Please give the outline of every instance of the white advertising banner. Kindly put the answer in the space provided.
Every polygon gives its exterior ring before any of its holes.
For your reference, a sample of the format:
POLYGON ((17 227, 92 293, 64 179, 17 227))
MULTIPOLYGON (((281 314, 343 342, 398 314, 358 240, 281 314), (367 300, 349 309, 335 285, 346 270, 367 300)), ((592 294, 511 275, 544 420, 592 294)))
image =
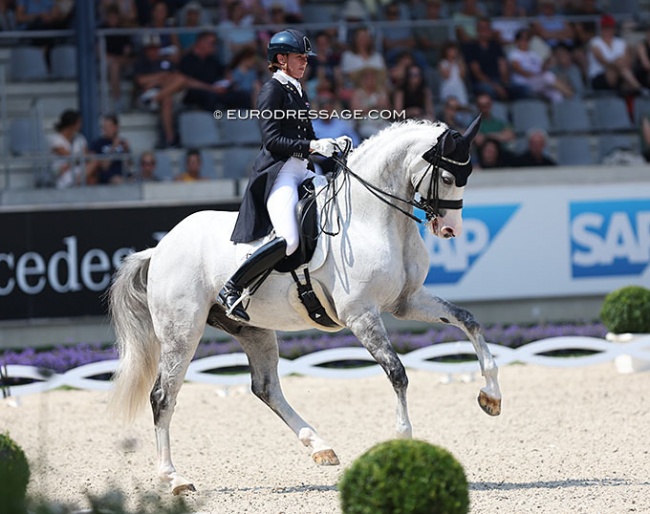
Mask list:
POLYGON ((453 240, 440 240, 421 229, 430 257, 430 268, 426 283, 433 293, 453 301, 477 301, 481 300, 601 295, 628 284, 636 284, 650 287, 650 182, 644 183, 578 185, 484 188, 466 188, 463 213, 463 235, 453 240))

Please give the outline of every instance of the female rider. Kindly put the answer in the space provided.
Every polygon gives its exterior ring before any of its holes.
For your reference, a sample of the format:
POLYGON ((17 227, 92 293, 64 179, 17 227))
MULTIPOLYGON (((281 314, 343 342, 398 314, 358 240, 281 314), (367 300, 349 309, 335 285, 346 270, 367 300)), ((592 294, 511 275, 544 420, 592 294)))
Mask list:
POLYGON ((274 72, 272 77, 262 88, 258 97, 257 107, 261 112, 260 120, 263 143, 243 198, 238 218, 230 240, 236 243, 246 243, 264 238, 274 230, 276 237, 259 248, 244 262, 223 287, 218 296, 218 300, 225 308, 229 316, 239 321, 249 321, 249 317, 241 303, 242 291, 260 276, 298 248, 299 234, 295 210, 298 200, 298 186, 313 173, 309 168, 313 168, 308 159, 311 152, 330 157, 350 139, 346 136, 336 139, 323 139, 317 140, 310 119, 306 114, 311 107, 299 81, 305 72, 308 56, 314 56, 309 39, 298 30, 288 29, 277 33, 270 40, 267 51, 270 72, 274 72), (274 115, 281 112, 285 115, 274 115))

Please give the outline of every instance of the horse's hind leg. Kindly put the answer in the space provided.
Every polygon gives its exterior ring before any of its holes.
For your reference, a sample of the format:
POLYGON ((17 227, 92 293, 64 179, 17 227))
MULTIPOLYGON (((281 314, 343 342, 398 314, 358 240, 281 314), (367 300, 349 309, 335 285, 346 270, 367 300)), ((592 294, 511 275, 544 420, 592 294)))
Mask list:
POLYGON ((245 327, 235 336, 247 354, 251 370, 252 392, 271 408, 290 428, 304 445, 310 448, 313 460, 320 465, 339 465, 339 460, 331 446, 318 435, 314 428, 295 412, 283 395, 277 371, 279 361, 278 346, 275 332, 251 327, 245 327))
POLYGON ((165 332, 168 337, 162 341, 162 348, 158 376, 150 395, 150 400, 153 413, 157 447, 158 463, 158 474, 161 481, 169 483, 173 494, 177 495, 185 491, 195 491, 194 485, 176 471, 171 459, 170 436, 169 428, 174 411, 177 397, 183 383, 186 372, 202 334, 200 330, 193 328, 188 333, 175 327, 181 326, 170 322, 165 332))
POLYGON ((481 332, 480 325, 470 312, 431 294, 424 289, 420 289, 419 291, 404 301, 400 306, 398 311, 394 313, 397 318, 434 323, 439 322, 455 325, 466 333, 473 345, 478 358, 482 373, 486 380, 486 385, 479 393, 478 401, 481 408, 489 415, 496 416, 501 413, 501 394, 498 381, 498 368, 481 332))
POLYGON ((409 418, 407 406, 407 394, 408 380, 405 369, 397 354, 392 347, 384 325, 378 312, 367 310, 361 315, 347 318, 346 324, 363 345, 367 349, 384 371, 389 379, 397 396, 397 407, 396 411, 397 417, 396 426, 397 436, 401 438, 412 438, 412 428, 409 418))

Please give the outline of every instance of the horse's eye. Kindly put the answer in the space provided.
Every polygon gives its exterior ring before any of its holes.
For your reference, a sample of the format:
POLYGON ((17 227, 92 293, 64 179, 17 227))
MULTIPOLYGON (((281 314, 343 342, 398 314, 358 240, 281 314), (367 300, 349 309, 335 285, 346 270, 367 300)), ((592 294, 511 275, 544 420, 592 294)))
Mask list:
POLYGON ((448 175, 443 175, 442 178, 443 183, 446 185, 451 185, 453 182, 454 181, 452 176, 448 175))

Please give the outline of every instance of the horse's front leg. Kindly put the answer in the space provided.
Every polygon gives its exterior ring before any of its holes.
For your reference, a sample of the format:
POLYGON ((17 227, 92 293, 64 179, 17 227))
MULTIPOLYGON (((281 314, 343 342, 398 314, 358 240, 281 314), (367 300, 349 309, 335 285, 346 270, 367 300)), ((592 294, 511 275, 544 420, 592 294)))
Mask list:
POLYGON ((418 321, 434 323, 439 322, 450 324, 458 327, 466 333, 473 345, 478 358, 482 373, 486 381, 486 386, 481 389, 478 399, 479 404, 486 413, 493 416, 499 415, 501 411, 501 394, 498 382, 498 368, 482 334, 481 326, 470 312, 429 293, 422 287, 418 292, 406 299, 399 307, 398 311, 394 313, 397 318, 418 321))
POLYGON ((405 369, 397 354, 392 347, 382 320, 377 312, 368 311, 363 314, 348 320, 346 325, 350 329, 383 369, 391 382, 397 396, 397 419, 396 428, 398 437, 405 438, 412 438, 412 427, 408 415, 406 394, 408 385, 408 380, 405 369))

